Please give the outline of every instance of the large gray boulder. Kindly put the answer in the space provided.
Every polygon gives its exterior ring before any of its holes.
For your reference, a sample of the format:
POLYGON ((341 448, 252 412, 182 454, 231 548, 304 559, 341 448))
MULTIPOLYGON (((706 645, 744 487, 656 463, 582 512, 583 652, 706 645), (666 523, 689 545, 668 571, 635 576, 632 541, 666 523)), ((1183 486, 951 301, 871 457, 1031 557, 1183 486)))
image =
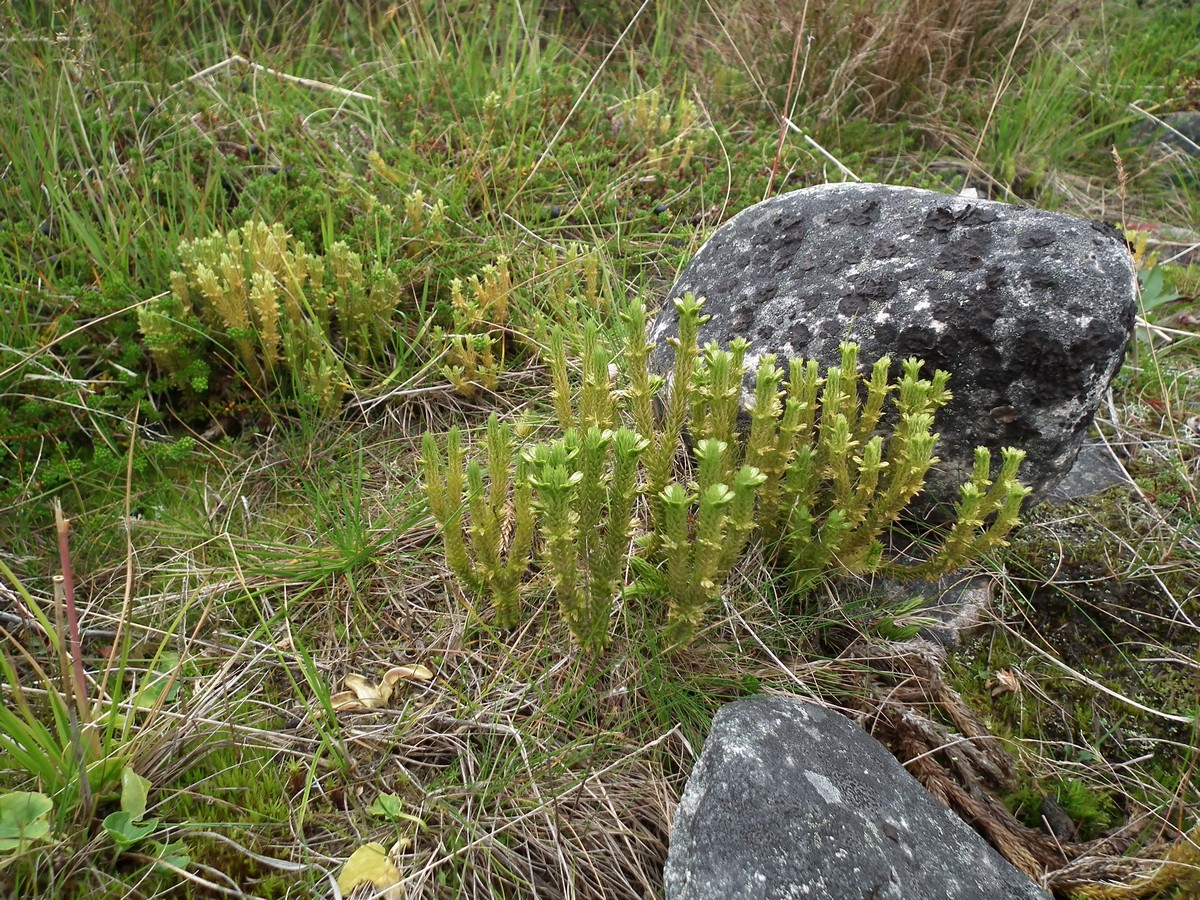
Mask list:
POLYGON ((700 758, 687 783, 672 829, 664 880, 666 900, 793 900, 913 900, 930 897, 939 900, 1048 900, 1049 896, 1001 857, 963 821, 936 801, 876 740, 838 714, 792 698, 757 696, 731 704, 718 712, 700 758))
MULTIPOLYGON (((850 340, 861 345, 860 361, 867 367, 877 358, 890 354, 897 375, 904 357, 924 358, 928 375, 937 367, 951 372, 952 401, 938 418, 940 467, 928 478, 927 495, 938 503, 951 503, 972 469, 974 448, 1016 446, 1029 452, 1021 477, 1039 499, 1069 471, 1104 393, 1121 363, 1133 329, 1136 301, 1135 274, 1128 249, 1114 228, 1064 215, 909 188, 870 184, 836 184, 810 188, 771 199, 744 210, 716 231, 681 273, 668 300, 690 293, 707 298, 701 341, 725 345, 737 335, 751 340, 750 373, 759 354, 816 359, 825 367, 840 361, 839 343, 850 340)), ((669 301, 652 328, 653 364, 659 372, 669 371, 674 354, 666 339, 677 334, 678 314, 669 301)))

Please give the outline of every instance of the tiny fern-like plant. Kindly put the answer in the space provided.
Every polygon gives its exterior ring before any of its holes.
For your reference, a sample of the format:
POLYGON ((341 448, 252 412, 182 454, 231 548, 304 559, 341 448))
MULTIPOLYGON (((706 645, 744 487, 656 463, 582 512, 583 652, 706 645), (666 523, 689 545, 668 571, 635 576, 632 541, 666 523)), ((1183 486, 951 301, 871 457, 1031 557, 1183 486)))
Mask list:
POLYGON ((432 336, 435 347, 443 354, 442 372, 461 395, 473 396, 480 387, 494 391, 504 364, 505 340, 513 284, 508 258, 501 255, 495 264, 484 267, 480 275, 471 275, 465 287, 461 279, 451 281, 452 324, 449 330, 438 327, 433 329, 432 336))
POLYGON ((488 420, 486 442, 486 472, 474 458, 463 466, 464 456, 458 427, 451 428, 447 437, 445 458, 431 433, 424 434, 422 450, 425 489, 431 512, 441 529, 447 564, 471 599, 490 598, 496 624, 503 628, 513 628, 520 620, 520 585, 529 566, 535 530, 531 483, 526 462, 514 449, 512 429, 494 414, 488 420))
POLYGON ((960 567, 972 559, 1005 545, 1008 533, 1019 523, 1020 507, 1031 490, 1017 481, 1017 473, 1025 455, 1025 451, 1009 448, 1001 450, 1001 465, 994 479, 990 479, 991 453, 983 446, 975 450, 975 463, 971 479, 960 487, 960 499, 955 503, 953 524, 942 542, 926 560, 911 567, 893 563, 888 565, 889 574, 928 579, 937 578, 960 567))
MULTIPOLYGON (((704 542, 697 542, 691 566, 699 581, 685 587, 678 577, 684 565, 679 549, 679 510, 685 508, 698 529, 704 511, 707 527, 721 520, 719 494, 711 485, 755 484, 742 489, 724 541, 724 557, 715 573, 723 577, 756 527, 803 592, 826 574, 885 571, 898 578, 936 578, 1003 544, 1029 491, 1016 480, 1024 452, 1008 448, 993 479, 989 450, 977 448, 972 479, 961 487, 953 523, 918 563, 885 559, 884 538, 923 487, 928 471, 936 464, 934 422, 937 411, 951 399, 946 371, 921 378, 922 361, 904 360, 898 381, 890 382, 892 359, 875 360, 866 379, 858 371, 858 345, 843 343, 839 363, 822 373, 816 361, 790 360, 787 383, 773 355, 758 359, 747 436, 740 433, 746 414, 739 414, 748 345, 737 339, 725 350, 709 344, 701 352, 696 345, 703 301, 687 296, 676 301, 680 333, 666 406, 651 444, 660 450, 658 473, 648 469, 648 480, 667 478, 671 468, 664 449, 684 433, 693 441, 701 488, 695 493, 661 487, 651 500, 653 528, 646 545, 668 557, 669 632, 683 643, 698 623, 696 586, 706 579, 704 542), (744 447, 744 453, 715 453, 714 446, 744 447), (685 389, 689 400, 686 414, 678 400, 685 389)), ((641 375, 630 374, 629 383, 636 385, 641 375)), ((636 324, 636 307, 628 322, 636 324)))
POLYGON ((760 470, 744 465, 730 482, 726 476, 730 446, 721 441, 708 437, 696 444, 697 480, 694 492, 674 481, 660 493, 654 524, 655 545, 662 561, 660 577, 651 579, 667 598, 668 609, 664 638, 669 647, 683 647, 691 642, 720 593, 720 588, 743 549, 752 528, 755 496, 764 479, 760 470))
POLYGON ((891 361, 887 356, 877 361, 865 389, 866 401, 860 404, 860 386, 856 366, 858 347, 843 343, 841 365, 828 368, 822 383, 811 366, 804 374, 805 406, 819 384, 821 398, 814 408, 818 417, 802 416, 798 444, 793 446, 782 483, 782 518, 770 524, 782 530, 783 550, 792 571, 803 586, 833 566, 849 572, 873 571, 882 563, 882 536, 921 489, 928 470, 938 462, 932 451, 938 435, 932 433, 935 412, 949 400, 946 372, 937 372, 931 381, 919 377, 921 362, 905 360, 902 379, 893 387, 886 382, 891 361), (896 393, 895 422, 888 437, 874 433, 884 410, 885 396, 896 393))
MULTIPOLYGON (((675 360, 669 379, 662 380, 648 374, 643 381, 640 368, 649 366, 649 352, 641 349, 646 335, 635 331, 639 321, 644 321, 644 309, 637 300, 630 317, 626 318, 628 358, 631 369, 630 382, 635 385, 642 380, 636 399, 657 387, 662 387, 665 393, 661 415, 657 417, 651 403, 633 406, 637 427, 651 438, 651 446, 645 463, 646 493, 649 499, 652 521, 664 522, 663 496, 672 479, 679 447, 687 428, 691 405, 689 400, 699 351, 697 344, 700 327, 708 319, 699 312, 703 302, 689 293, 675 301, 680 317, 678 336, 668 340, 675 352, 675 360)), ((653 551, 662 535, 653 530, 647 538, 648 549, 653 551)))

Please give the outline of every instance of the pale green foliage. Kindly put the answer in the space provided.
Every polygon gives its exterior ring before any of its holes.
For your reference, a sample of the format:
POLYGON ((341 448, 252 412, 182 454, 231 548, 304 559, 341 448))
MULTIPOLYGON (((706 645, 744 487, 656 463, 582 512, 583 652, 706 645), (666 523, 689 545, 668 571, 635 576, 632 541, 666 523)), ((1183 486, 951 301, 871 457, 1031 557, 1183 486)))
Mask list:
POLYGON ((576 427, 571 395, 571 388, 564 331, 561 326, 555 326, 551 332, 549 344, 549 365, 552 387, 552 399, 559 425, 565 432, 576 427))
POLYGON ((383 357, 400 293, 398 276, 378 264, 365 269, 361 257, 341 242, 331 244, 325 257, 312 255, 279 224, 270 227, 258 220, 237 229, 182 243, 179 248, 181 269, 172 273, 170 295, 139 311, 139 324, 158 366, 171 375, 193 370, 197 357, 204 358, 206 339, 232 348, 253 389, 265 392, 282 385, 296 399, 329 409, 349 386, 345 363, 364 365, 383 357))
POLYGON ((696 444, 695 455, 699 472, 694 494, 677 483, 672 483, 660 493, 660 503, 654 507, 659 517, 654 522, 658 548, 665 567, 664 589, 669 604, 665 637, 669 646, 684 646, 691 641, 702 623, 708 610, 719 596, 721 585, 740 556, 753 526, 753 511, 756 492, 764 480, 763 473, 750 466, 743 466, 729 484, 726 476, 731 454, 729 444, 707 437, 696 444), (694 527, 689 527, 689 520, 694 510, 694 527))
POLYGON ((627 139, 644 145, 646 156, 646 164, 670 173, 683 172, 687 170, 698 144, 694 129, 698 117, 695 105, 682 94, 675 100, 665 99, 660 89, 652 89, 636 95, 623 104, 619 133, 627 139))
POLYGON ((461 395, 472 397, 480 390, 495 391, 515 342, 540 351, 552 341, 553 328, 565 322, 578 323, 581 309, 603 309, 608 303, 601 276, 600 258, 597 252, 582 253, 577 245, 570 245, 562 255, 551 250, 534 258, 532 270, 519 273, 516 285, 510 259, 503 255, 464 282, 456 278, 450 283, 452 318, 449 328, 435 327, 430 332, 432 349, 442 360, 441 372, 461 395), (530 286, 537 288, 539 303, 530 303, 527 294, 530 286))
POLYGON ((544 341, 548 330, 554 324, 573 326, 588 317, 588 312, 607 311, 610 301, 610 293, 603 276, 612 267, 604 265, 600 250, 594 247, 586 251, 573 242, 561 250, 547 248, 535 258, 530 281, 535 284, 544 312, 527 325, 538 339, 544 341))
POLYGON ((647 339, 647 313, 644 303, 636 298, 622 317, 625 328, 625 386, 624 397, 626 409, 635 431, 643 435, 656 435, 654 400, 663 386, 663 379, 650 371, 650 356, 653 346, 647 339))
POLYGON ((626 426, 614 432, 591 425, 581 439, 573 428, 556 443, 535 445, 526 455, 533 468, 545 561, 558 598, 560 612, 577 642, 588 651, 600 651, 608 642, 614 601, 621 589, 634 524, 633 513, 639 490, 637 466, 648 442, 626 426))
MULTIPOLYGON (((675 351, 675 361, 666 390, 665 408, 659 422, 650 422, 647 426, 654 435, 646 463, 647 492, 654 520, 660 521, 664 512, 659 507, 663 494, 671 480, 677 452, 688 422, 689 400, 698 353, 697 345, 700 327, 708 318, 699 314, 702 303, 689 293, 682 298, 676 299, 675 304, 680 312, 679 335, 668 341, 675 351)), ((645 338, 627 332, 627 342, 632 345, 645 338)))
POLYGON ((584 618, 568 609, 592 609, 586 628, 607 628, 613 598, 621 586, 616 581, 616 543, 605 543, 602 553, 593 545, 619 535, 622 552, 627 551, 627 530, 614 531, 632 512, 635 493, 647 494, 651 523, 640 543, 649 558, 662 565, 661 574, 642 567, 641 591, 668 597, 667 638, 674 645, 690 640, 752 532, 755 493, 764 476, 750 466, 734 472, 739 371, 748 345, 742 342, 725 352, 709 346, 701 360, 696 347, 699 303, 689 295, 678 303, 688 311, 674 344, 682 364, 676 367, 661 425, 656 421, 653 397, 664 381, 650 373, 645 306, 636 301, 625 314, 625 391, 616 390, 611 372, 617 361, 592 322, 582 329, 578 402, 573 402, 564 334, 556 327, 549 340, 553 403, 560 426, 588 428, 566 456, 573 464, 536 482, 539 498, 547 497, 543 525, 548 555, 554 546, 556 592, 573 631, 585 627, 584 618), (698 490, 691 490, 673 480, 676 457, 688 421, 702 423, 697 455, 700 472, 698 490), (564 599, 564 584, 575 591, 575 567, 587 567, 602 599, 564 599), (616 431, 618 447, 611 477, 607 469, 607 435, 622 416, 635 426, 616 431), (621 439, 641 448, 641 484, 636 486, 637 466, 622 464, 621 439), (570 497, 570 515, 550 515, 564 496, 570 497), (621 471, 628 472, 629 487, 619 486, 621 471))
POLYGON ((616 407, 610 367, 613 363, 612 357, 595 323, 590 321, 584 325, 582 340, 582 381, 579 405, 579 424, 581 428, 597 427, 605 430, 613 427, 616 413, 616 407))
POLYGON ((508 320, 513 285, 508 257, 499 256, 495 265, 486 266, 479 275, 472 275, 465 286, 459 278, 451 282, 452 325, 449 332, 439 327, 432 331, 434 347, 443 354, 442 372, 463 396, 473 396, 479 388, 494 390, 504 362, 504 336, 508 320))
POLYGON ((1025 456, 1024 451, 1008 448, 1002 449, 1002 462, 993 482, 990 478, 991 454, 985 447, 978 447, 975 452, 975 463, 971 480, 960 487, 960 498, 954 508, 954 524, 943 542, 927 560, 914 567, 889 566, 895 572, 925 578, 936 578, 959 567, 971 559, 1005 544, 1006 535, 1018 524, 1021 504, 1031 490, 1016 481, 1018 469, 1025 456))
POLYGON ((53 808, 53 800, 41 792, 12 791, 0 795, 0 854, 19 853, 25 852, 35 841, 50 839, 51 826, 48 817, 53 808))
POLYGON ((801 590, 832 569, 861 574, 885 567, 898 577, 936 578, 999 546, 1016 522, 1020 504, 1029 491, 1015 480, 1023 452, 1007 448, 994 483, 990 479, 990 452, 978 447, 972 481, 961 488, 962 498, 955 508, 955 523, 927 559, 912 567, 884 560, 882 537, 922 488, 929 469, 939 461, 932 453, 937 437, 932 431, 935 413, 949 401, 948 374, 938 370, 931 379, 920 378, 921 362, 911 358, 902 364, 903 374, 897 384, 888 384, 890 358, 877 359, 865 384, 857 370, 857 345, 842 344, 842 360, 820 379, 815 363, 792 361, 788 389, 781 410, 780 375, 771 356, 760 359, 747 461, 761 468, 767 478, 761 491, 758 523, 769 541, 775 542, 801 590), (878 433, 889 395, 894 395, 888 434, 878 433))
MULTIPOLYGON (((828 368, 821 388, 817 422, 803 414, 781 489, 786 519, 770 523, 772 530, 782 526, 783 550, 794 573, 804 585, 833 565, 850 572, 874 571, 882 561, 882 531, 891 526, 923 485, 926 473, 938 460, 932 453, 937 436, 931 432, 935 413, 951 397, 945 387, 949 375, 939 370, 931 381, 919 378, 920 361, 906 360, 898 386, 886 384, 891 360, 885 357, 875 363, 869 383, 865 386, 866 402, 860 404, 860 379, 857 372, 857 346, 843 344, 841 365, 828 368), (875 433, 887 395, 896 389, 895 422, 887 440, 875 433)), ((806 374, 803 403, 808 408, 816 387, 810 369, 806 374)))
MULTIPOLYGON (((697 346, 703 302, 689 294, 675 301, 680 317, 674 364, 659 411, 654 400, 665 381, 650 373, 645 307, 636 301, 624 316, 623 354, 611 351, 594 323, 582 329, 574 380, 564 330, 555 326, 547 337, 552 402, 563 438, 525 450, 544 545, 542 556, 567 625, 582 647, 595 651, 607 644, 614 600, 622 592, 638 494, 645 494, 648 514, 630 564, 638 576, 631 593, 666 599, 665 641, 669 647, 683 647, 695 637, 751 537, 760 532, 770 557, 780 558, 802 592, 827 573, 887 571, 899 577, 935 578, 1004 543, 1028 491, 1015 478, 1024 453, 1007 448, 993 481, 989 451, 977 449, 974 476, 961 489, 954 522, 924 558, 914 563, 884 560, 883 536, 922 488, 935 458, 934 414, 950 399, 945 371, 922 379, 920 360, 905 360, 899 380, 890 383, 891 359, 876 360, 866 380, 858 373, 858 346, 842 344, 840 364, 821 373, 815 361, 791 360, 787 380, 772 355, 759 359, 748 425, 740 407, 749 344, 738 339, 727 349, 697 346), (692 481, 677 455, 684 438, 692 448, 692 481)), ((499 545, 486 527, 471 526, 473 560, 452 513, 458 495, 444 486, 426 435, 427 484, 431 506, 447 531, 447 556, 453 569, 473 591, 483 590, 480 571, 499 567, 499 545)), ((473 520, 486 522, 508 488, 469 504, 473 520)), ((450 433, 451 469, 461 467, 457 430, 450 433)), ((482 478, 468 466, 470 496, 482 497, 482 478)), ((508 445, 493 450, 489 428, 489 455, 508 459, 508 445)))
POLYGON ((486 472, 474 458, 465 464, 460 434, 456 427, 449 431, 444 460, 434 437, 426 432, 421 446, 425 488, 431 512, 441 529, 447 564, 470 596, 490 598, 497 624, 508 629, 520 620, 520 583, 528 568, 535 529, 533 516, 531 487, 527 464, 514 450, 512 429, 493 413, 488 422, 486 443, 486 472))

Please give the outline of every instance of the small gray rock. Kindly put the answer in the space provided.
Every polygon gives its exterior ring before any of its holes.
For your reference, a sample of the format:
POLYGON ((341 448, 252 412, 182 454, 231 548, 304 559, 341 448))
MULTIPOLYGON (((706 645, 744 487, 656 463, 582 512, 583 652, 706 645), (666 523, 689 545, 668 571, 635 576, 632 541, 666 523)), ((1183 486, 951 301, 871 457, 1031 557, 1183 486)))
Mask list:
POLYGON ((986 612, 991 609, 995 588, 995 578, 991 573, 957 570, 932 581, 899 581, 889 578, 873 577, 875 590, 883 594, 875 608, 887 609, 918 596, 926 601, 912 616, 926 621, 918 632, 919 636, 947 648, 959 647, 980 625, 986 612))
MULTIPOLYGON (((841 341, 858 342, 863 365, 889 354, 897 376, 904 357, 924 358, 928 375, 937 367, 951 372, 952 401, 937 418, 939 467, 928 478, 927 495, 936 504, 953 504, 973 465, 974 448, 982 443, 994 452, 1011 445, 1028 451, 1021 477, 1039 500, 1070 469, 1107 386, 1121 364, 1132 332, 1136 307, 1135 276, 1129 252, 1116 229, 1064 215, 908 188, 870 184, 831 184, 782 195, 744 210, 716 231, 682 272, 668 299, 690 293, 707 298, 701 341, 726 345, 737 335, 750 339, 749 373, 760 354, 817 359, 823 367, 839 362, 841 341)), ((678 333, 678 313, 669 302, 652 328, 653 364, 658 372, 669 372, 674 353, 666 340, 678 333)), ((753 402, 749 375, 743 403, 753 402)))
POLYGON ((937 802, 877 741, 837 713, 792 698, 755 696, 719 710, 698 763, 688 781, 674 822, 664 878, 666 900, 915 900, 922 897, 943 900, 1048 900, 1049 895, 1008 863, 957 816, 937 802))
POLYGON ((1047 501, 1053 503, 1069 502, 1099 495, 1114 487, 1131 489, 1134 485, 1128 473, 1107 445, 1099 441, 1089 440, 1084 443, 1074 464, 1065 477, 1048 493, 1047 501))
POLYGON ((1184 111, 1168 114, 1161 119, 1150 122, 1143 122, 1134 132, 1142 141, 1159 143, 1171 151, 1177 151, 1191 158, 1200 158, 1200 112, 1192 111, 1184 111))

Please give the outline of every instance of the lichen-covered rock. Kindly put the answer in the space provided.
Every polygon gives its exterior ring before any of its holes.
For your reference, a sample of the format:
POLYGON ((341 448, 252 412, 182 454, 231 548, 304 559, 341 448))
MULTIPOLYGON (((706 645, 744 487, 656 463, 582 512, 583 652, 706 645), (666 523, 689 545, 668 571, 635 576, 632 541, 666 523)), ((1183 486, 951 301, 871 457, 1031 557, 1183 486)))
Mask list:
POLYGON ((674 822, 664 878, 666 900, 726 900, 730 898, 832 900, 1024 900, 1047 900, 1050 896, 1008 863, 958 817, 935 800, 877 741, 838 714, 793 698, 757 696, 727 706, 718 712, 698 763, 688 781, 674 822))
MULTIPOLYGON (((939 503, 953 503, 973 464, 973 448, 1014 446, 1029 452, 1021 477, 1039 499, 1069 470, 1106 389, 1120 365, 1132 332, 1136 307, 1135 275, 1128 250, 1116 229, 1064 215, 908 188, 869 184, 840 184, 815 187, 770 199, 741 212, 714 233, 680 275, 668 300, 690 293, 705 297, 710 320, 701 330, 701 340, 725 345, 739 334, 752 342, 748 371, 753 372, 757 354, 817 359, 824 367, 839 362, 841 341, 858 342, 863 364, 890 354, 897 374, 901 359, 914 356, 951 373, 952 402, 937 417, 939 467, 929 478, 927 495, 939 503)), ((655 369, 668 371, 674 354, 666 339, 677 333, 678 314, 669 301, 652 329, 655 369)))

